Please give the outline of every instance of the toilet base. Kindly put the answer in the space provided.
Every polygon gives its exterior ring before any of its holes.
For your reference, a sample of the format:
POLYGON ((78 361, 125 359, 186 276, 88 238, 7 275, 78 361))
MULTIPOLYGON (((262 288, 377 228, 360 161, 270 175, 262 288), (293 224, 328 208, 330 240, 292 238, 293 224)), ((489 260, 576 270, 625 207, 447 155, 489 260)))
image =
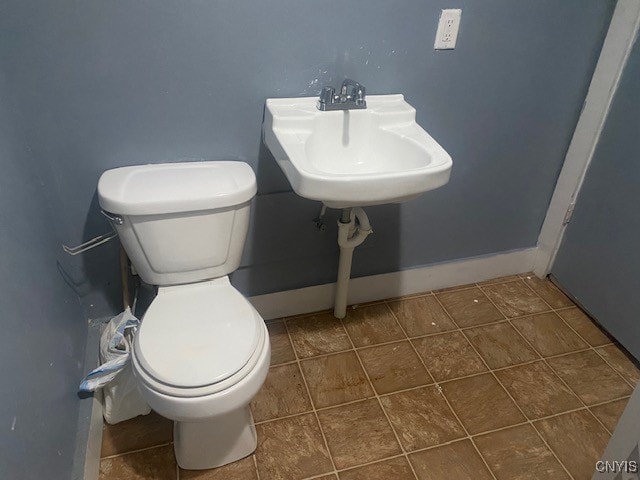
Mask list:
POLYGON ((257 437, 250 408, 247 406, 212 419, 198 422, 174 422, 174 447, 177 463, 181 468, 189 470, 197 470, 215 468, 236 461, 253 453, 257 445, 257 437))

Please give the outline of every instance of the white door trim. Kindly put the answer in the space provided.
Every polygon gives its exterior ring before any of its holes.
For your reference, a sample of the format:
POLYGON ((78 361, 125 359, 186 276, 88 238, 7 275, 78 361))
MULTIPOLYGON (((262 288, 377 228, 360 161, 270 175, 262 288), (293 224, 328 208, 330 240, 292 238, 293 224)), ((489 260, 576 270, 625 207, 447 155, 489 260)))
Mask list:
POLYGON ((629 55, 637 36, 640 25, 640 0, 618 0, 590 85, 588 92, 559 177, 538 239, 538 253, 535 260, 534 271, 538 277, 542 277, 548 274, 554 261, 562 240, 566 227, 564 222, 565 216, 576 200, 587 170, 591 161, 629 55))

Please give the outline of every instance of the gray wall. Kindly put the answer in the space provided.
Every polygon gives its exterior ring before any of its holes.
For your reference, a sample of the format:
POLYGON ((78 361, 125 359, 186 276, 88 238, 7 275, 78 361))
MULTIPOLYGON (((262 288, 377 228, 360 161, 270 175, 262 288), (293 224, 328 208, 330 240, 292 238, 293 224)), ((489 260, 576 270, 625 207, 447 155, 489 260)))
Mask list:
MULTIPOLYGON (((393 271, 453 259, 534 246, 609 22, 615 0, 428 0, 368 0, 311 2, 302 0, 237 1, 223 0, 4 0, 1 13, 0 63, 6 67, 9 85, 21 105, 28 129, 28 141, 55 211, 60 237, 69 244, 79 243, 109 228, 98 212, 94 187, 103 170, 123 165, 191 159, 237 159, 249 162, 258 174, 259 194, 254 203, 252 226, 241 269, 232 276, 233 283, 246 294, 256 294, 334 281, 337 269, 336 212, 331 213, 328 232, 321 234, 312 229, 317 206, 294 195, 260 139, 265 97, 315 96, 323 84, 335 84, 348 75, 365 84, 369 93, 402 93, 418 110, 418 120, 451 154, 455 163, 450 184, 410 203, 368 209, 376 233, 355 253, 353 272, 356 276, 393 271), (447 6, 464 8, 457 50, 435 53, 432 48, 439 11, 447 6)), ((115 247, 76 259, 66 271, 93 317, 118 308, 115 247)))
POLYGON ((618 88, 578 199, 575 210, 552 270, 554 276, 615 338, 640 360, 640 281, 640 256, 638 250, 640 243, 640 223, 638 189, 640 182, 640 42, 637 38, 618 88))
POLYGON ((86 326, 77 297, 65 283, 58 264, 59 240, 53 232, 52 211, 48 209, 41 183, 34 174, 20 119, 0 71, 0 292, 0 330, 3 334, 0 355, 0 479, 69 479, 74 454, 79 402, 75 392, 82 373, 86 326))

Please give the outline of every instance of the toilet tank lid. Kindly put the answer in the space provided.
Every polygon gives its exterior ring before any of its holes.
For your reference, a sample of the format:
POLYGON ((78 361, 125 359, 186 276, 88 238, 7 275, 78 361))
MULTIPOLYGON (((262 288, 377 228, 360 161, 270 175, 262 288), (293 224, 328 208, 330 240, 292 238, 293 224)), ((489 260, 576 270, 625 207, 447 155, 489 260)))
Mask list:
POLYGON ((241 204, 251 199, 256 194, 256 180, 254 172, 248 164, 238 161, 204 161, 130 166, 107 170, 101 175, 98 185, 98 194, 100 206, 105 210, 116 214, 133 215, 147 215, 218 209, 241 204))

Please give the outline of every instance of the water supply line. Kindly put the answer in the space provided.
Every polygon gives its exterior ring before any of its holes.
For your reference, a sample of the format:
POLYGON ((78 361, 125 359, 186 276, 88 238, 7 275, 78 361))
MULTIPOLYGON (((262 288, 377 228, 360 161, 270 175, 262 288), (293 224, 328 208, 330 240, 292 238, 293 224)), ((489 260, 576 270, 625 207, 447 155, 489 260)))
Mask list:
POLYGON ((348 286, 350 278, 353 253, 355 247, 360 246, 372 232, 368 217, 361 207, 342 209, 341 216, 337 223, 338 227, 338 243, 340 251, 334 308, 334 316, 339 319, 346 317, 346 311, 348 291, 348 286))
POLYGON ((120 272, 122 288, 122 293, 123 307, 125 310, 129 308, 133 309, 131 298, 129 283, 129 259, 126 252, 122 246, 120 246, 119 260, 120 272))

